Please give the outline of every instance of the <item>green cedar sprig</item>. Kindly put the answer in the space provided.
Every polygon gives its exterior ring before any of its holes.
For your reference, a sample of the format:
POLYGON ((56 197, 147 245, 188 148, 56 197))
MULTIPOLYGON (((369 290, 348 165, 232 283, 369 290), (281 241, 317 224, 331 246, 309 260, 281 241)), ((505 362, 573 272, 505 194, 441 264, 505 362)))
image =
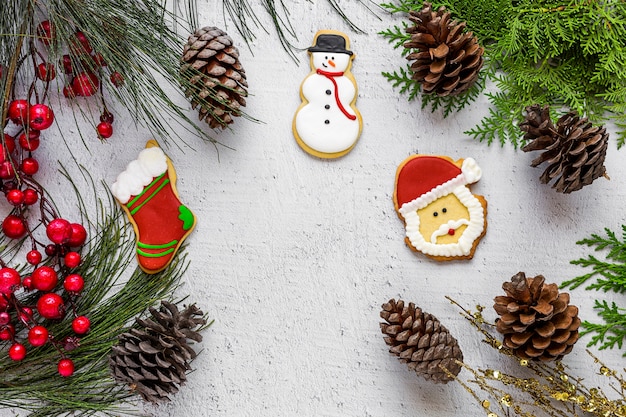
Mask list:
MULTIPOLYGON (((592 255, 571 262, 572 264, 593 269, 589 272, 565 282, 561 286, 575 289, 593 279, 594 281, 587 285, 585 289, 623 294, 626 290, 626 225, 623 225, 621 237, 609 229, 605 229, 606 235, 592 234, 590 238, 582 239, 578 244, 594 247, 596 251, 606 251, 604 260, 592 255)), ((610 303, 605 300, 596 300, 594 308, 598 310, 598 315, 603 319, 604 323, 593 323, 586 321, 581 324, 585 330, 580 334, 593 334, 589 345, 595 345, 600 344, 600 349, 612 348, 616 346, 621 349, 626 335, 626 309, 618 306, 614 301, 610 303)))
MULTIPOLYGON (((603 2, 589 2, 585 0, 571 0, 565 3, 542 0, 521 0, 514 2, 503 0, 444 0, 432 2, 434 7, 445 6, 455 19, 467 22, 467 28, 476 34, 485 51, 487 78, 496 84, 497 92, 488 96, 492 106, 490 113, 475 127, 464 133, 489 144, 495 141, 503 145, 509 141, 516 147, 520 145, 521 133, 516 127, 523 119, 523 108, 536 103, 548 104, 564 112, 573 109, 595 123, 601 123, 610 118, 618 127, 617 146, 621 147, 626 139, 626 68, 619 62, 626 62, 626 4, 618 0, 610 0, 603 2)), ((399 0, 395 3, 383 3, 383 7, 394 13, 406 13, 410 10, 420 10, 424 2, 416 0, 399 0)), ((403 28, 396 26, 380 34, 396 42, 401 41, 397 34, 403 28)))

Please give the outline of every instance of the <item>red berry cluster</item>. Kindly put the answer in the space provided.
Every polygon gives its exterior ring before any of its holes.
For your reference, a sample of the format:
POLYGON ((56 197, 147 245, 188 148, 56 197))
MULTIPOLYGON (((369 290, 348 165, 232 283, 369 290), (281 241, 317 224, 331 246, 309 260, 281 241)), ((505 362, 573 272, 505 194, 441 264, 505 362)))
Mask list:
POLYGON ((89 332, 90 322, 87 316, 76 314, 76 300, 84 288, 84 278, 73 270, 81 264, 81 254, 73 249, 84 245, 87 236, 85 228, 77 223, 73 223, 61 218, 55 218, 46 225, 46 234, 51 243, 45 246, 45 263, 41 252, 37 249, 37 245, 43 245, 33 238, 33 249, 26 254, 26 260, 34 268, 30 272, 22 275, 15 269, 2 264, 0 271, 0 340, 10 342, 8 354, 13 361, 22 361, 27 356, 27 343, 34 349, 50 343, 59 351, 61 358, 57 365, 59 374, 65 377, 71 376, 74 371, 74 363, 66 354, 77 346, 81 336, 89 332), (47 325, 64 319, 69 315, 72 319, 71 327, 75 335, 67 336, 60 340, 50 333, 47 325), (37 290, 35 305, 27 305, 15 294, 20 292, 27 294, 37 290))
MULTIPOLYGON (((102 55, 94 51, 88 38, 82 31, 78 30, 71 35, 67 41, 68 54, 63 55, 59 64, 63 69, 66 81, 63 91, 64 97, 71 98, 79 96, 90 97, 102 91, 101 78, 104 74, 104 69, 109 68, 102 55)), ((99 139, 107 139, 113 135, 113 116, 102 102, 104 110, 100 117, 100 122, 96 127, 99 139)), ((44 20, 37 27, 37 36, 46 47, 56 40, 56 32, 51 22, 44 20)), ((43 61, 36 66, 36 74, 39 79, 49 81, 55 77, 56 71, 53 63, 43 61)), ((111 83, 117 87, 121 87, 124 83, 124 78, 122 74, 116 71, 110 71, 109 76, 111 83)))

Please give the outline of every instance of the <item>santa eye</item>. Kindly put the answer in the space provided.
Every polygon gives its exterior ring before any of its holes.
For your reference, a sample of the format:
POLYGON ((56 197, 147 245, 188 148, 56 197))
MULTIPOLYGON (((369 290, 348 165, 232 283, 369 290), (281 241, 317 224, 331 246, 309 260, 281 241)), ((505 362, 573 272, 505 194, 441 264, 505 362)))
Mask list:
POLYGON ((447 211, 447 209, 446 208, 442 208, 441 212, 442 210, 442 213, 446 213, 447 211))
POLYGON ((438 216, 438 212, 434 211, 436 212, 433 212, 433 216, 436 217, 438 216))

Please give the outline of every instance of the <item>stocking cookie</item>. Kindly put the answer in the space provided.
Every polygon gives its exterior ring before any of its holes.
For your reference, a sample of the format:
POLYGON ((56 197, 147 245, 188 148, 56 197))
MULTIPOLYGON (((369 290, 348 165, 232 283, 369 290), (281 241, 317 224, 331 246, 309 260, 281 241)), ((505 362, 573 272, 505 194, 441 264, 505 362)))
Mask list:
POLYGON ((180 201, 176 188, 176 172, 171 162, 154 140, 149 140, 137 159, 129 163, 125 171, 119 174, 115 182, 111 187, 111 191, 124 210, 134 228, 136 236, 137 258, 140 267, 147 273, 156 273, 166 268, 172 260, 180 246, 194 228, 196 219, 193 213, 180 201))
POLYGON ((302 102, 297 110, 292 124, 293 132, 297 142, 307 153, 322 158, 337 158, 346 154, 355 146, 362 129, 362 118, 355 105, 357 94, 357 84, 350 70, 352 61, 355 56, 349 49, 349 39, 344 33, 330 30, 322 30, 315 35, 313 47, 308 48, 312 72, 302 82, 300 92, 302 102))
POLYGON ((487 201, 481 196, 472 194, 468 185, 477 182, 483 173, 472 157, 455 161, 445 156, 413 155, 401 163, 397 170, 393 199, 396 210, 400 218, 404 220, 406 229, 406 241, 410 248, 436 260, 472 259, 478 242, 486 232, 487 201))

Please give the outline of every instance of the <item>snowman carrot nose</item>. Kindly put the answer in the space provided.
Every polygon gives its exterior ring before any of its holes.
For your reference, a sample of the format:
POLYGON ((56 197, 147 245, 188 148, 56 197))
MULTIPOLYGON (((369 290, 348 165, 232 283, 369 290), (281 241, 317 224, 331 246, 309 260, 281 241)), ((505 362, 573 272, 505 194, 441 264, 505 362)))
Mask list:
POLYGON ((335 61, 329 60, 328 61, 329 65, 332 65, 330 66, 334 67, 337 65, 333 62, 335 61))

